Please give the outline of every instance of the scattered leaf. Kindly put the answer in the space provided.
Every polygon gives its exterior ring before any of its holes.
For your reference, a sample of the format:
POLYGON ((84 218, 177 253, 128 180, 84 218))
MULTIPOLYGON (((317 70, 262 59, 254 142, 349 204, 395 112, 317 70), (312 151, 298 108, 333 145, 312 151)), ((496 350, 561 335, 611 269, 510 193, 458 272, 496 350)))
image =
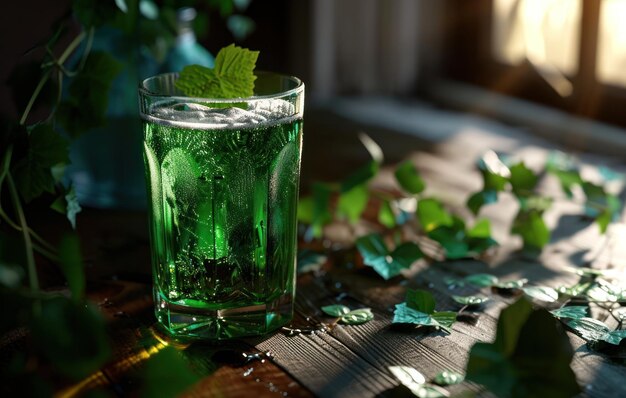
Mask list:
POLYGON ((330 306, 325 306, 321 307, 321 310, 326 314, 333 317, 340 317, 344 315, 349 313, 350 311, 349 307, 342 305, 328 305, 330 306))
POLYGON ((490 287, 498 283, 498 279, 495 275, 480 273, 478 274, 474 274, 467 276, 463 279, 464 282, 472 285, 478 287, 490 287))
POLYGON ((531 196, 533 190, 537 184, 538 178, 536 174, 531 170, 527 168, 523 162, 522 162, 510 167, 510 177, 509 179, 513 193, 518 197, 531 196))
POLYGON ((550 311, 554 316, 558 318, 577 319, 588 317, 589 308, 586 306, 566 306, 561 308, 550 311))
POLYGON ((338 201, 337 210, 339 216, 344 217, 353 224, 359 221, 361 215, 365 209, 369 199, 369 192, 365 183, 354 187, 348 191, 341 193, 338 201))
POLYGON ((514 221, 511 233, 521 236, 524 244, 524 248, 532 250, 542 249, 550 240, 550 232, 545 223, 540 213, 536 211, 532 211, 528 212, 520 211, 514 221))
POLYGON ((485 190, 477 192, 470 196, 467 201, 466 205, 474 215, 477 215, 482 207, 485 205, 496 203, 498 199, 498 195, 496 190, 490 189, 492 190, 485 190))
POLYGON ((598 320, 592 318, 584 317, 585 318, 571 319, 566 322, 566 325, 576 332, 579 335, 583 338, 587 340, 602 340, 605 336, 609 334, 610 330, 608 326, 602 322, 598 320))
POLYGON ((417 214, 417 218, 425 232, 429 232, 440 226, 450 226, 454 223, 452 217, 438 200, 434 199, 423 199, 418 201, 417 214))
POLYGON ((489 298, 485 296, 463 296, 453 295, 452 297, 454 301, 462 305, 467 306, 477 306, 489 301, 489 298))
POLYGON ((346 178, 342 181, 340 186, 341 192, 345 192, 349 191, 355 187, 366 183, 375 176, 378 172, 380 168, 380 164, 372 159, 364 165, 360 167, 346 178))
POLYGON ((464 379, 464 376, 456 372, 452 371, 446 371, 441 372, 437 374, 433 380, 435 383, 441 386, 445 386, 457 384, 461 383, 464 379))
POLYGON ((372 313, 370 308, 359 309, 353 310, 341 316, 341 323, 349 325, 359 325, 367 322, 373 319, 374 317, 373 313, 372 313))
POLYGON ((432 314, 435 310, 436 303, 434 297, 430 292, 423 290, 416 289, 416 290, 408 289, 406 295, 406 302, 409 307, 417 311, 422 312, 428 314, 432 314))
POLYGON ((382 237, 378 234, 371 234, 357 238, 356 245, 366 265, 373 267, 375 271, 385 279, 389 279, 399 274, 402 269, 409 268, 413 262, 424 256, 417 245, 411 242, 406 242, 397 247, 393 252, 389 251, 382 237))
POLYGON ((173 398, 178 396, 194 384, 200 380, 200 376, 196 375, 190 368, 189 364, 177 349, 168 345, 147 360, 143 368, 142 377, 143 381, 140 396, 148 398, 156 397, 173 398))
POLYGON ((381 204, 378 215, 378 221, 383 225, 388 228, 392 228, 396 226, 396 218, 392 208, 390 202, 385 200, 381 204))
POLYGON ((410 161, 405 161, 398 166, 395 171, 395 175, 396 179, 404 191, 415 195, 420 193, 425 189, 425 184, 414 164, 410 161))
POLYGON ((537 300, 550 303, 554 302, 558 300, 559 296, 558 292, 554 289, 549 287, 541 286, 530 286, 523 289, 524 293, 529 297, 537 300))

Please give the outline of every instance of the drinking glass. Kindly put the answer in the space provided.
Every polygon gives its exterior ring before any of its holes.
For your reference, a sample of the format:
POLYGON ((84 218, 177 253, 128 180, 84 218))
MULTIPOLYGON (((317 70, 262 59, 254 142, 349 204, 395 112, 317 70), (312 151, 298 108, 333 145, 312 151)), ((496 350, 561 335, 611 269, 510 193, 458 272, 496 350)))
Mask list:
POLYGON ((153 275, 155 312, 158 320, 172 335, 217 340, 268 333, 289 322, 293 314, 297 229, 296 220, 303 126, 304 84, 297 78, 273 73, 257 72, 254 95, 247 98, 216 99, 187 97, 174 86, 179 74, 162 74, 144 80, 139 89, 143 136, 144 163, 149 206, 149 222, 153 275))

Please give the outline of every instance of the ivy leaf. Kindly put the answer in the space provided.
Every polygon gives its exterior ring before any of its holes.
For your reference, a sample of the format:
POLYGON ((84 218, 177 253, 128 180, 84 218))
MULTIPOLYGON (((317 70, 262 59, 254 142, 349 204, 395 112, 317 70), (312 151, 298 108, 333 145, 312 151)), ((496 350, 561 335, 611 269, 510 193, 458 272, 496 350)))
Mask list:
POLYGON ((72 226, 74 230, 76 227, 76 216, 82 209, 79 203, 73 186, 68 192, 60 196, 51 204, 50 208, 60 213, 65 215, 72 226))
POLYGON ((498 397, 528 396, 571 397, 580 392, 575 376, 569 365, 572 359, 573 353, 567 337, 556 325, 554 318, 544 309, 533 311, 531 305, 523 298, 502 311, 498 324, 495 343, 477 343, 472 347, 467 367, 466 379, 483 385, 498 397))
POLYGON ((549 287, 541 286, 532 286, 530 287, 525 287, 523 290, 526 295, 531 298, 541 301, 551 303, 557 301, 559 296, 558 292, 554 289, 549 287))
POLYGON ((562 189, 568 198, 572 198, 573 196, 572 188, 577 185, 581 185, 583 182, 578 170, 575 168, 574 163, 570 156, 558 151, 554 151, 549 156, 546 166, 547 171, 558 179, 562 189))
POLYGON ((353 310, 341 316, 340 321, 345 324, 350 325, 359 325, 367 322, 373 319, 374 317, 373 313, 372 313, 370 308, 359 309, 353 310))
POLYGON ((164 348, 147 360, 144 366, 142 374, 142 388, 140 396, 148 398, 153 397, 175 398, 201 379, 201 377, 197 375, 191 370, 189 365, 179 351, 173 347, 169 346, 164 348))
POLYGON ((325 306, 321 307, 321 310, 326 314, 333 317, 340 317, 344 315, 349 313, 350 311, 349 307, 342 305, 328 305, 330 306, 325 306))
POLYGON ((510 167, 510 177, 509 179, 513 193, 517 196, 531 196, 532 190, 537 186, 538 179, 537 175, 531 170, 527 168, 523 162, 522 162, 510 167))
POLYGON ((487 219, 479 219, 475 224, 467 233, 467 236, 475 238, 490 238, 491 234, 490 221, 487 219))
POLYGON ((453 295, 452 297, 454 301, 462 305, 467 306, 477 306, 489 301, 489 298, 484 296, 463 296, 453 295))
POLYGON ((394 315, 392 323, 411 324, 426 326, 438 326, 437 322, 428 314, 415 310, 409 307, 406 302, 395 305, 394 315))
POLYGON ((347 177, 341 184, 341 191, 345 192, 349 191, 355 187, 366 183, 378 173, 380 167, 379 163, 373 160, 370 160, 364 165, 359 168, 354 172, 347 177))
POLYGON ((540 212, 534 211, 526 212, 520 211, 514 221, 511 233, 521 236, 524 244, 524 249, 539 250, 549 243, 551 234, 542 217, 540 212))
POLYGON ((386 280, 398 275, 402 269, 408 268, 417 260, 423 256, 422 252, 417 245, 411 242, 406 242, 397 247, 393 252, 390 252, 382 238, 379 234, 371 234, 357 238, 356 245, 363 259, 365 264, 374 268, 374 270, 386 280))
POLYGON ((562 318, 573 319, 579 319, 583 318, 588 317, 588 312, 589 308, 586 306, 566 306, 561 308, 550 311, 555 317, 562 319, 562 318))
POLYGON ((213 69, 198 65, 190 65, 183 68, 178 79, 175 84, 177 88, 190 97, 213 98, 245 98, 254 95, 254 83, 256 79, 254 71, 259 52, 246 49, 232 44, 219 50, 215 60, 215 65, 213 69))
POLYGON ((41 352, 62 374, 75 379, 79 379, 87 376, 101 367, 109 357, 111 353, 104 322, 99 312, 90 305, 60 297, 43 301, 41 311, 34 319, 32 325, 33 340, 41 352))
POLYGON ((460 259, 468 256, 469 250, 469 244, 466 239, 464 228, 457 228, 446 226, 441 226, 436 228, 428 233, 429 238, 433 239, 441 245, 445 252, 446 259, 460 259))
POLYGON ((597 216, 595 220, 599 227, 601 234, 605 233, 610 223, 615 221, 619 219, 621 209, 622 205, 620 199, 614 195, 607 195, 605 199, 606 204, 601 213, 597 216))
POLYGON ((69 163, 68 142, 56 132, 52 128, 50 124, 39 124, 32 129, 28 137, 28 145, 27 156, 16 163, 13 172, 18 190, 26 202, 28 202, 46 192, 54 192, 54 180, 50 168, 58 163, 69 163))
POLYGON ((453 226, 453 218, 438 200, 430 198, 428 199, 423 199, 418 202, 417 213, 417 218, 425 232, 429 232, 441 226, 453 226))
POLYGON ((391 206, 390 202, 385 200, 381 204, 378 215, 378 221, 383 225, 388 228, 392 228, 396 226, 396 220, 395 215, 391 206))
POLYGON ((609 334, 605 336, 604 336, 602 340, 610 344, 616 345, 620 345, 621 341, 625 338, 626 338, 626 330, 616 330, 609 332, 609 334))
POLYGON ((425 184, 414 165, 411 161, 405 161, 397 167, 395 171, 395 175, 396 179, 404 191, 415 195, 420 193, 425 189, 425 184))
POLYGON ((449 333, 451 332, 450 327, 455 323, 456 319, 457 313, 452 311, 438 311, 431 314, 431 317, 445 330, 449 333))
POLYGON ((369 192, 365 183, 354 187, 348 191, 340 194, 337 211, 339 215, 345 217, 350 223, 357 223, 362 213, 365 209, 369 199, 369 192))
POLYGON ((464 379, 463 375, 453 371, 446 370, 439 373, 434 377, 433 382, 441 386, 445 386, 457 384, 461 383, 464 379))
POLYGON ((470 196, 467 201, 466 205, 474 215, 477 215, 482 207, 482 206, 494 203, 496 203, 498 199, 498 195, 496 190, 490 189, 487 190, 479 191, 470 196))
POLYGON ((406 302, 409 307, 417 311, 422 312, 427 314, 431 314, 434 312, 436 304, 435 300, 433 296, 430 292, 423 290, 416 289, 416 290, 409 289, 406 294, 406 302))
POLYGON ((122 64, 106 52, 93 51, 89 55, 82 70, 71 81, 68 91, 69 95, 59 106, 56 115, 56 119, 70 136, 75 137, 93 128, 104 126, 107 121, 105 116, 108 104, 108 93, 113 80, 122 70, 122 64))
POLYGON ((549 197, 537 196, 530 196, 526 197, 518 197, 519 202, 521 210, 525 212, 535 211, 541 214, 552 206, 553 202, 553 199, 549 197))

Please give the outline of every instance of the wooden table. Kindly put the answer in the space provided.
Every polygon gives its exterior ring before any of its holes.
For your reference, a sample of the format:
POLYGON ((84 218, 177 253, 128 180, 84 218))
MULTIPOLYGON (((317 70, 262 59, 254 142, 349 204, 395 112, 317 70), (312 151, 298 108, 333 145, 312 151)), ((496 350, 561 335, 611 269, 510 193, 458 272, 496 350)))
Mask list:
MULTIPOLYGON (((464 373, 470 349, 475 342, 493 340, 499 312, 515 299, 496 295, 485 307, 475 324, 456 322, 450 335, 430 330, 401 331, 391 327, 394 304, 404 301, 406 288, 429 289, 436 297, 438 310, 457 309, 443 280, 447 277, 459 277, 478 272, 490 272, 504 279, 527 277, 531 283, 553 286, 574 283, 577 277, 564 271, 564 265, 583 265, 585 253, 601 244, 598 232, 577 217, 560 215, 574 212, 567 206, 558 207, 547 216, 555 231, 553 241, 537 260, 524 259, 517 252, 521 242, 507 233, 516 206, 513 200, 505 199, 499 204, 485 209, 484 215, 492 220, 495 235, 502 247, 483 261, 469 260, 428 263, 420 260, 404 275, 385 281, 367 267, 360 266, 349 240, 344 238, 346 230, 361 233, 376 226, 366 222, 352 230, 340 224, 328 230, 332 246, 325 249, 329 259, 322 272, 301 274, 298 278, 295 323, 299 326, 314 326, 331 321, 320 312, 320 306, 336 303, 373 308, 374 320, 359 326, 334 325, 329 331, 291 336, 281 333, 214 346, 198 343, 181 348, 193 369, 206 376, 186 394, 199 397, 311 397, 366 397, 389 393, 399 384, 386 367, 397 365, 413 366, 430 379, 444 369, 464 373), (237 365, 220 359, 216 353, 225 349, 272 354, 272 359, 237 365)), ((154 335, 146 220, 145 213, 86 210, 79 218, 79 229, 88 261, 89 298, 99 306, 107 319, 114 348, 113 359, 90 379, 72 386, 60 386, 59 395, 68 396, 100 386, 120 396, 136 395, 138 387, 133 375, 150 355, 151 346, 146 341, 158 342, 154 335)), ((481 186, 480 177, 473 167, 476 156, 487 146, 510 145, 510 137, 460 135, 439 143, 372 128, 368 133, 380 143, 386 155, 386 163, 391 165, 403 159, 413 159, 429 185, 429 192, 443 198, 453 208, 462 209, 464 200, 481 186)), ((358 124, 325 114, 325 118, 308 116, 303 164, 303 188, 312 180, 341 178, 368 158, 356 137, 358 124)), ((582 339, 569 333, 575 353, 571 366, 587 395, 598 397, 626 396, 626 367, 589 350, 582 339)), ((530 164, 540 161, 548 149, 530 137, 510 150, 528 157, 530 164)), ((378 188, 394 190, 390 167, 384 170, 372 184, 378 188)), ((467 390, 477 392, 482 389, 469 381, 446 389, 453 395, 467 390)), ((620 247, 613 247, 611 266, 624 266, 626 257, 619 254, 620 247)), ((608 267, 607 257, 599 257, 594 266, 608 267)), ((548 192, 556 187, 546 185, 548 192)))

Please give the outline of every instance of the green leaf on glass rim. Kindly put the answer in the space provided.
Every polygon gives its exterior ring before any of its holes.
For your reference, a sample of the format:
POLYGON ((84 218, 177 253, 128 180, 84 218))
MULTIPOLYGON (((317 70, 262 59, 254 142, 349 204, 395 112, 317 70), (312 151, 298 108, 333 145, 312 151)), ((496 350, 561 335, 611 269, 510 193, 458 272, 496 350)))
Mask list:
POLYGON ((325 306, 321 307, 321 310, 326 314, 333 317, 340 317, 350 312, 350 308, 346 306, 342 305, 328 305, 330 306, 325 306))
POLYGON ((456 372, 447 370, 439 373, 434 377, 433 382, 441 386, 445 386, 457 384, 463 382, 464 376, 456 372))
POLYGON ((81 134, 93 128, 104 126, 107 122, 106 113, 108 105, 109 96, 105 94, 109 92, 113 80, 123 69, 122 64, 106 52, 94 51, 88 55, 84 66, 78 74, 72 79, 68 91, 69 95, 60 104, 56 114, 56 119, 71 137, 77 137, 81 134))
POLYGON ((342 315, 340 319, 341 323, 349 325, 359 325, 367 322, 373 319, 374 316, 370 308, 361 308, 363 309, 358 309, 350 311, 346 314, 342 315))
POLYGON ((477 192, 471 195, 468 199, 466 205, 474 215, 477 215, 482 207, 482 206, 494 203, 496 203, 498 199, 498 195, 496 190, 490 189, 492 190, 485 190, 477 192))
POLYGON ((72 301, 62 297, 42 301, 42 307, 40 312, 33 320, 32 325, 33 341, 37 346, 40 352, 53 364, 55 369, 65 375, 74 379, 80 379, 89 375, 101 367, 107 360, 111 352, 103 318, 96 308, 88 304, 72 301))
POLYGON ((398 166, 395 171, 395 176, 402 189, 411 194, 418 194, 422 192, 425 187, 425 183, 421 177, 414 164, 410 161, 405 161, 398 166))
POLYGON ((559 296, 558 292, 554 289, 550 287, 542 286, 531 286, 523 288, 524 293, 529 297, 537 300, 550 303, 558 301, 559 296))
POLYGON ((396 226, 396 220, 395 215, 391 206, 390 202, 385 200, 381 203, 378 215, 378 221, 383 225, 388 228, 392 228, 396 226))
POLYGON ((338 201, 337 210, 339 216, 345 217, 349 222, 354 223, 358 222, 362 213, 365 209, 369 200, 369 193, 366 184, 354 186, 351 190, 341 193, 338 201))
POLYGON ((78 237, 75 235, 67 235, 62 238, 59 248, 60 265, 68 283, 72 298, 77 301, 83 299, 85 288, 85 277, 84 270, 78 237))
POLYGON ((441 226, 452 226, 454 221, 450 214, 438 200, 430 198, 426 199, 422 199, 418 201, 417 214, 417 218, 425 232, 429 232, 441 226))
POLYGON ((524 248, 532 250, 542 249, 548 242, 549 244, 551 234, 540 213, 536 211, 532 211, 528 212, 520 211, 516 217, 512 226, 511 233, 521 236, 524 244, 524 248))
POLYGON ((464 296, 452 295, 453 300, 459 304, 466 306, 475 306, 480 305, 488 301, 489 301, 489 297, 483 296, 464 296))
POLYGON ((12 172, 14 176, 17 188, 25 201, 28 202, 46 192, 54 192, 54 179, 51 172, 51 167, 61 163, 69 163, 69 145, 68 141, 55 132, 50 124, 39 124, 33 128, 28 136, 28 146, 27 155, 16 163, 12 172))
POLYGON ((511 174, 509 178, 513 192, 516 196, 532 196, 532 191, 536 186, 538 181, 538 177, 533 171, 526 167, 524 163, 521 162, 509 168, 511 174))
POLYGON ((497 396, 508 397, 519 396, 571 397, 581 392, 570 366, 573 354, 567 335, 557 327, 555 320, 546 310, 541 309, 533 311, 531 304, 522 298, 501 312, 498 324, 495 343, 477 343, 471 348, 466 374, 466 380, 481 384, 497 396))
POLYGON ((550 311, 554 316, 558 318, 577 319, 588 317, 589 308, 586 306, 566 306, 550 311))
POLYGON ((478 274, 474 274, 464 277, 463 281, 469 284, 473 285, 477 287, 490 287, 498 283, 498 278, 490 274, 480 273, 478 274))
POLYGON ((414 290, 410 289, 406 291, 406 304, 411 308, 417 311, 422 312, 428 314, 432 314, 435 310, 436 303, 434 297, 430 292, 423 290, 418 289, 414 290))
POLYGON ((386 280, 398 275, 402 269, 407 269, 417 260, 423 256, 422 252, 416 244, 411 242, 406 242, 397 247, 394 251, 390 252, 382 237, 378 234, 371 234, 357 238, 356 245, 358 250, 363 258, 364 264, 373 267, 376 272, 386 280))
POLYGON ((251 97, 254 93, 254 83, 256 79, 254 71, 259 52, 246 49, 232 44, 221 49, 215 57, 215 68, 209 68, 199 65, 190 65, 183 68, 175 84, 177 89, 181 90, 186 96, 205 98, 244 98, 251 97))
POLYGON ((171 346, 167 346, 154 355, 149 358, 144 365, 141 373, 142 377, 142 387, 139 395, 146 398, 155 397, 174 397, 178 396, 202 378, 193 372, 187 361, 181 353, 175 348, 171 346))

